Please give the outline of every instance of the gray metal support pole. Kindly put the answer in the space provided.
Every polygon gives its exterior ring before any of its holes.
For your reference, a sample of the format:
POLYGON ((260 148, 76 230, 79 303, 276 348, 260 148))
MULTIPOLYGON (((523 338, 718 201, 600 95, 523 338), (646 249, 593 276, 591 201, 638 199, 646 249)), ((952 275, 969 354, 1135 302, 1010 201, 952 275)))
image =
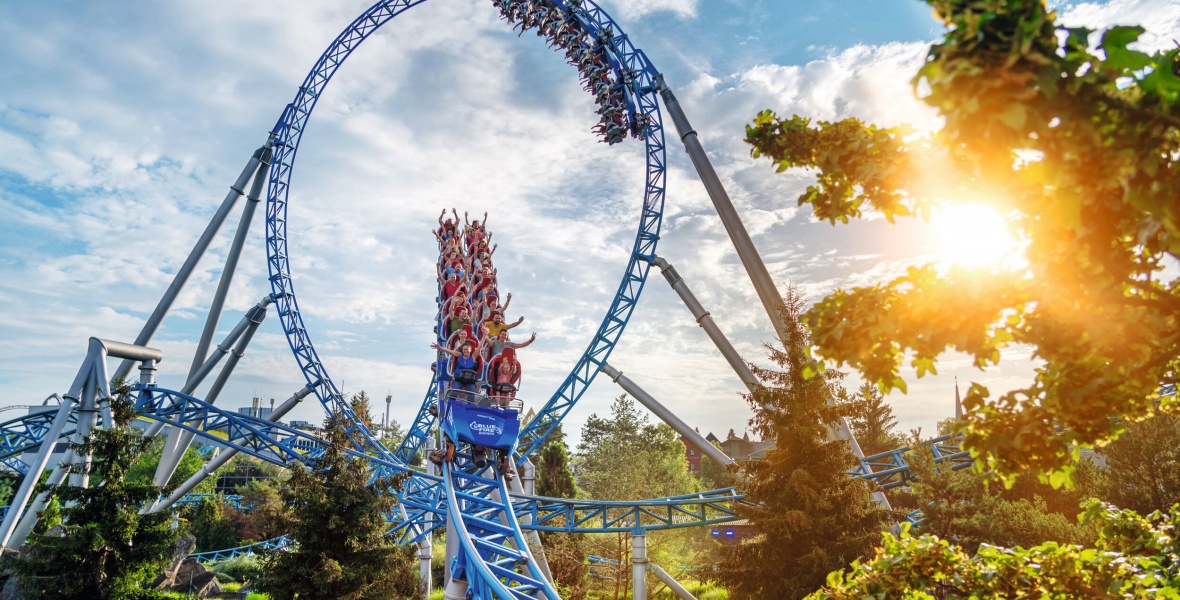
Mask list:
MULTIPOLYGON (((149 509, 141 512, 160 512, 170 507, 236 455, 239 451, 233 448, 227 448, 209 461, 187 480, 181 484, 166 498, 158 502, 149 509)), ((313 391, 313 387, 305 386, 275 409, 266 419, 270 421, 277 421, 288 413, 313 391)))
MULTIPOLYGON (((555 584, 544 548, 538 531, 525 529, 523 533, 526 541, 541 572, 545 578, 550 584, 555 584)), ((513 494, 526 494, 521 478, 517 478, 509 483, 508 487, 513 494)), ((532 524, 532 515, 518 515, 519 523, 526 526, 532 524)))
POLYGON ((69 391, 62 399, 61 405, 49 429, 42 438, 42 443, 37 455, 28 470, 20 486, 10 502, 9 510, 0 526, 0 545, 14 549, 9 543, 12 538, 13 531, 21 516, 56 446, 57 441, 82 390, 89 375, 93 358, 88 355, 69 391))
MULTIPOLYGON (((98 411, 96 398, 99 394, 99 387, 97 381, 97 364, 105 361, 105 355, 100 355, 94 362, 89 378, 83 389, 78 406, 74 441, 80 443, 86 440, 97 423, 98 411)), ((81 466, 81 472, 69 474, 69 486, 85 488, 89 483, 89 477, 86 472, 89 468, 92 456, 90 452, 78 457, 78 462, 81 466)), ((58 466, 59 470, 65 468, 69 463, 61 462, 58 466)), ((106 369, 101 369, 105 373, 106 369)))
MULTIPOLYGON (((267 144, 255 151, 194 246, 145 324, 135 341, 135 345, 140 346, 146 345, 154 335, 166 314, 186 283, 198 263, 240 196, 244 193, 242 189, 259 167, 262 154, 270 145, 269 139, 267 144)), ((129 360, 124 360, 117 369, 114 378, 123 379, 129 373, 133 363, 129 360)))
MULTIPOLYGON (((256 306, 247 314, 251 322, 233 349, 206 396, 205 401, 213 405, 244 352, 254 334, 266 315, 266 309, 256 306)), ((165 445, 166 451, 162 454, 156 470, 153 485, 160 487, 165 487, 194 438, 195 433, 175 428, 169 434, 168 441, 173 442, 171 453, 167 453, 168 444, 165 445)))
MULTIPOLYGON (((28 509, 16 525, 9 541, 12 548, 19 548, 24 542, 39 518, 40 513, 45 507, 49 500, 50 493, 46 491, 38 494, 29 505, 28 509)), ((46 481, 47 486, 55 487, 63 483, 68 473, 64 466, 73 462, 76 458, 75 453, 71 450, 66 452, 58 466, 49 476, 46 481)))
POLYGON ((460 544, 458 536, 455 532, 457 527, 454 518, 448 510, 446 526, 446 560, 444 568, 444 600, 465 600, 468 586, 466 581, 454 579, 451 570, 451 564, 458 552, 460 544))
POLYGON ((675 96, 665 83, 663 77, 658 76, 656 85, 681 139, 739 256, 780 339, 787 340, 788 332, 781 314, 783 301, 777 288, 703 148, 697 136, 675 96))
POLYGON ((631 558, 632 566, 633 594, 633 600, 647 600, 647 594, 646 575, 649 563, 646 550, 646 530, 637 527, 631 532, 632 552, 631 558))
MULTIPOLYGON (((786 345, 789 335, 782 313, 784 304, 780 293, 706 154, 697 136, 675 96, 665 83, 662 76, 657 77, 656 85, 686 149, 700 177, 740 259, 781 341, 786 345)), ((835 438, 848 441, 854 454, 859 459, 864 456, 845 420, 841 419, 836 429, 835 438)), ((881 508, 889 509, 889 504, 883 493, 875 493, 874 498, 881 508)))
POLYGON ((704 308, 672 265, 661 257, 656 257, 651 261, 654 266, 659 267, 669 284, 682 300, 698 323, 717 347, 723 356, 750 391, 755 391, 761 384, 748 365, 732 345, 713 320, 710 314, 704 308))
POLYGON ((685 588, 665 571, 653 562, 649 566, 649 570, 675 594, 679 598, 683 600, 696 600, 696 598, 685 588))
MULTIPOLYGON (((22 513, 52 454, 70 413, 80 398, 91 406, 90 414, 79 416, 75 440, 80 442, 90 431, 83 423, 93 426, 96 415, 95 396, 110 396, 105 359, 109 356, 154 364, 163 359, 163 353, 157 349, 92 337, 89 341, 87 355, 70 389, 63 397, 57 414, 49 429, 42 438, 41 446, 20 487, 11 501, 8 513, 0 527, 0 546, 15 549, 24 541, 48 499, 48 494, 42 494, 35 498, 27 514, 22 513)), ((49 479, 50 485, 60 485, 68 473, 64 467, 79 458, 88 462, 89 457, 78 457, 71 451, 66 454, 49 479)), ((86 480, 79 480, 78 485, 86 484, 86 480)))
POLYGON ((207 316, 190 369, 190 377, 199 369, 206 359, 211 342, 224 307, 224 303, 233 279, 261 195, 262 185, 266 182, 272 151, 268 146, 260 157, 260 165, 254 177, 233 239, 224 264, 207 316))
MULTIPOLYGON (((186 394, 192 394, 195 390, 219 363, 222 358, 228 354, 230 349, 253 322, 251 317, 252 313, 248 311, 237 324, 216 348, 216 352, 208 358, 194 376, 189 377, 180 391, 186 394)), ((151 424, 144 433, 144 437, 152 437, 158 434, 164 426, 163 422, 157 421, 151 424)), ((255 309, 260 308, 264 309, 270 305, 273 300, 271 296, 267 295, 255 305, 255 309)))
POLYGON ((524 495, 535 495, 536 473, 536 468, 530 459, 526 458, 525 462, 521 466, 521 478, 524 495))
POLYGON ((600 365, 600 370, 627 392, 633 396, 650 411, 699 448, 701 452, 724 468, 734 463, 733 459, 711 444, 698 432, 689 426, 621 372, 605 362, 600 365))
POLYGON ((419 591, 423 600, 428 600, 432 592, 432 576, 431 572, 432 554, 432 549, 433 543, 429 534, 423 538, 419 545, 419 564, 420 569, 419 578, 419 591))

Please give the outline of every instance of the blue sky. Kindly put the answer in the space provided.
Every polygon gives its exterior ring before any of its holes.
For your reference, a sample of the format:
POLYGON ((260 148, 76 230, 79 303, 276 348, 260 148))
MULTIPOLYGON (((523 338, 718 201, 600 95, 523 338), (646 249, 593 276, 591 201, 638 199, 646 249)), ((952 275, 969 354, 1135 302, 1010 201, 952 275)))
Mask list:
MULTIPOLYGON (((523 396, 534 407, 545 401, 590 340, 618 283, 633 237, 642 188, 642 148, 634 141, 611 148, 594 140, 593 99, 579 88, 575 71, 531 33, 518 39, 488 2, 435 0, 398 17, 349 59, 320 102, 298 158, 289 223, 296 290, 315 344, 333 376, 347 390, 394 395, 393 417, 403 423, 413 417, 427 383, 433 290, 431 224, 442 206, 491 214, 502 288, 515 294, 509 316, 525 315, 521 336, 536 330, 539 341, 521 353, 526 371, 523 396)), ((257 147, 322 50, 366 2, 217 2, 14 3, 0 17, 0 238, 0 405, 35 403, 69 385, 91 335, 130 341, 251 152, 257 147)), ((931 225, 874 220, 833 228, 796 209, 795 198, 808 184, 807 173, 773 174, 770 164, 750 159, 742 129, 761 108, 831 120, 851 116, 878 123, 938 127, 938 118, 912 97, 908 82, 938 29, 924 4, 907 0, 800 2, 725 0, 615 0, 603 4, 674 87, 778 283, 792 281, 815 299, 839 287, 871 283, 938 255, 931 225)), ((653 277, 611 362, 703 431, 743 430, 749 417, 739 382, 661 278, 653 277)), ((771 329, 691 167, 681 150, 670 145, 667 212, 660 252, 673 263, 746 358, 763 364, 771 329)), ((938 375, 913 383, 909 394, 890 397, 903 428, 931 428, 951 411, 954 375, 1005 390, 1020 384, 1032 372, 1027 350, 1012 348, 999 368, 975 372, 962 357, 946 356, 938 375)), ((233 217, 153 344, 165 351, 160 384, 179 389, 237 217, 233 217)), ((303 384, 274 315, 266 321, 218 404, 238 408, 255 395, 282 400, 303 384)), ((1069 23, 1096 27, 1137 22, 1149 28, 1144 45, 1158 47, 1180 36, 1180 7, 1164 0, 1060 4, 1069 23)), ((269 289, 259 220, 244 255, 218 338, 269 289)), ((567 431, 575 432, 591 412, 603 413, 619 390, 602 377, 574 410, 567 431)), ((292 417, 319 420, 319 404, 307 402, 292 417)))

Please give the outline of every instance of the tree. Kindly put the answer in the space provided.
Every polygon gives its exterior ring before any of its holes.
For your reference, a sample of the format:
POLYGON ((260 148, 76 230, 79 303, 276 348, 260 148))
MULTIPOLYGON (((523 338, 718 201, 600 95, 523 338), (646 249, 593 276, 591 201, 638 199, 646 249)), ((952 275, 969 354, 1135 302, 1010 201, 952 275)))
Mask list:
POLYGON ((14 473, 5 473, 0 475, 0 505, 8 505, 16 490, 20 486, 21 477, 14 473))
POLYGON ((561 498, 574 498, 577 494, 576 484, 573 472, 570 468, 569 459, 569 451, 565 441, 565 434, 559 424, 549 436, 541 451, 536 471, 536 495, 561 498))
POLYGON ((891 450, 903 445, 902 439, 893 433, 893 428, 898 425, 891 406, 884 401, 884 397, 876 386, 866 382, 859 389, 856 396, 846 402, 850 412, 850 425, 864 454, 868 456, 891 450))
POLYGON ((870 212, 886 216, 926 215, 947 198, 983 198, 1001 212, 1025 247, 1026 268, 979 273, 962 268, 913 267, 892 282, 834 292, 813 307, 806 317, 819 357, 838 365, 851 365, 883 389, 906 388, 899 369, 907 358, 920 376, 935 371, 938 356, 947 349, 965 352, 979 368, 999 363, 1001 349, 1014 343, 1031 346, 1040 362, 1033 383, 992 398, 987 387, 972 383, 964 400, 967 446, 980 453, 978 460, 1010 478, 1021 472, 1052 474, 1053 483, 1067 482, 1072 447, 1108 442, 1123 428, 1114 417, 1139 421, 1161 408, 1175 411, 1178 401, 1156 394, 1161 383, 1175 382, 1180 372, 1180 281, 1162 281, 1164 265, 1180 256, 1180 113, 1180 51, 1175 48, 1150 54, 1128 48, 1144 30, 1140 27, 1114 26, 1091 48, 1091 30, 1060 26, 1041 0, 926 0, 948 29, 913 80, 923 99, 946 119, 942 131, 920 136, 906 128, 880 128, 852 119, 814 124, 799 115, 785 120, 766 110, 746 130, 755 156, 768 156, 781 169, 798 166, 818 169, 818 181, 799 198, 819 219, 842 223, 870 212))
POLYGON ((762 460, 745 462, 738 486, 746 501, 738 505, 738 514, 758 527, 760 535, 722 553, 721 578, 733 598, 801 598, 821 586, 826 574, 870 553, 889 514, 873 506, 868 487, 860 480, 846 475, 856 462, 846 441, 827 440, 826 428, 835 424, 841 415, 834 403, 842 374, 830 371, 815 377, 805 377, 807 332, 801 320, 805 301, 792 286, 785 295, 782 314, 789 334, 782 349, 769 347, 771 360, 783 370, 753 369, 765 386, 746 396, 755 413, 751 422, 756 433, 775 443, 762 460))
POLYGON ((1175 559, 1180 552, 1180 506, 1173 506, 1168 514, 1157 512, 1145 517, 1092 500, 1085 505, 1081 523, 1100 532, 1094 548, 1047 542, 1029 549, 984 546, 972 557, 957 546, 930 534, 912 537, 906 527, 899 538, 887 533, 873 560, 854 565, 849 573, 833 572, 824 588, 810 597, 816 600, 849 600, 865 598, 1173 598, 1180 597, 1180 563, 1175 559))
MULTIPOLYGON (((585 535, 560 532, 541 532, 541 539, 551 572, 559 587, 560 596, 568 600, 580 600, 589 588, 585 580, 588 570, 586 563, 587 547, 585 535)), ((549 436, 542 448, 536 470, 536 495, 561 498, 574 498, 578 494, 575 479, 569 464, 569 452, 560 423, 549 436)))
POLYGON ((683 446, 674 430, 664 423, 652 424, 646 414, 640 413, 635 402, 623 394, 612 403, 610 419, 591 414, 582 430, 582 439, 578 446, 578 454, 583 460, 580 472, 586 493, 593 498, 607 498, 621 500, 634 500, 688 493, 699 489, 698 483, 689 472, 683 446))
POLYGON ((265 571, 256 586, 275 600, 308 599, 347 599, 358 600, 412 598, 417 594, 415 547, 399 546, 387 534, 389 527, 384 516, 396 507, 400 479, 381 478, 371 482, 367 461, 349 456, 345 451, 351 444, 339 417, 329 416, 324 427, 324 453, 307 468, 300 465, 292 469, 288 487, 283 492, 283 499, 290 511, 288 518, 289 533, 296 543, 291 550, 270 552, 264 557, 265 571))
MULTIPOLYGON (((699 482, 689 473, 683 445, 674 431, 666 423, 653 424, 625 394, 613 401, 609 418, 591 414, 582 430, 582 439, 578 446, 579 476, 588 497, 632 500, 681 494, 699 490, 699 482)), ((619 561, 612 580, 596 580, 596 584, 612 587, 615 599, 625 596, 629 587, 630 533, 595 535, 589 541, 594 554, 619 561)), ((649 532, 647 540, 650 557, 687 554, 678 550, 684 545, 684 536, 676 532, 649 532)))
POLYGON ((60 501, 63 524, 58 532, 32 533, 28 539, 32 550, 23 558, 5 557, 2 564, 19 575, 21 597, 28 600, 47 599, 105 599, 150 598, 156 595, 140 588, 166 566, 180 532, 171 530, 168 513, 141 515, 137 512, 142 505, 158 498, 161 489, 150 485, 129 482, 126 477, 129 466, 145 452, 150 442, 127 426, 136 414, 131 403, 122 391, 108 402, 117 427, 94 430, 87 439, 72 448, 79 453, 93 453, 90 466, 78 465, 67 467, 74 471, 89 474, 91 486, 85 488, 62 485, 47 489, 60 501))
POLYGON ((370 430, 372 429, 371 403, 366 391, 363 390, 353 395, 349 402, 351 410, 356 416, 357 420, 370 430))
POLYGON ((1083 462, 1084 467, 1079 470, 1079 487, 1099 498, 1120 507, 1147 514, 1155 510, 1165 510, 1180 499, 1180 418, 1170 415, 1161 414, 1141 422, 1126 424, 1126 429, 1117 440, 1097 450, 1097 459, 1105 465, 1083 462))
MULTIPOLYGON (((154 473, 161 456, 164 440, 164 436, 156 436, 147 439, 148 444, 145 450, 128 470, 127 475, 128 481, 136 483, 148 484, 153 481, 154 473)), ((207 459, 203 458, 195 447, 190 446, 186 451, 173 474, 163 489, 166 491, 173 490, 195 473, 205 464, 207 459)), ((211 477, 204 480, 192 489, 190 493, 199 494, 210 494, 215 491, 216 479, 211 477)))
POLYGON ((228 515, 233 509, 225 506, 218 497, 204 497, 189 517, 189 529, 196 539, 196 551, 206 551, 226 549, 238 546, 240 539, 237 528, 228 515))
POLYGON ((1077 517, 1080 494, 1059 489, 1025 478, 1010 489, 995 483, 991 484, 969 469, 951 470, 949 464, 937 465, 928 449, 915 438, 910 445, 914 449, 905 455, 914 479, 910 482, 908 495, 913 507, 921 509, 924 517, 919 529, 957 545, 966 553, 973 554, 983 545, 1030 548, 1047 541, 1085 545, 1095 542, 1096 530, 1078 523, 1077 517))
POLYGON ((282 501, 282 489, 278 479, 252 479, 234 489, 235 493, 241 496, 240 503, 242 510, 230 509, 229 515, 240 539, 245 543, 272 539, 288 532, 288 512, 282 501))
MULTIPOLYGON (((701 468, 698 476, 702 485, 706 489, 720 489, 734 486, 736 480, 733 473, 725 467, 719 464, 707 456, 701 457, 701 468)), ((720 444, 716 442, 710 442, 716 449, 721 450, 720 444)))

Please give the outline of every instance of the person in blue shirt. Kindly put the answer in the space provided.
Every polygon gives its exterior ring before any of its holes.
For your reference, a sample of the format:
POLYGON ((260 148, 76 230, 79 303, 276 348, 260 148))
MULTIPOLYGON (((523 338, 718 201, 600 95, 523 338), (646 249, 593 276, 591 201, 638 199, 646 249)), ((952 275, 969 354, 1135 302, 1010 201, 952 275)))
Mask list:
POLYGON ((444 348, 436 342, 431 344, 432 348, 452 356, 451 364, 452 378, 452 389, 460 389, 467 392, 474 393, 478 391, 479 380, 482 367, 482 359, 474 353, 474 345, 470 342, 461 343, 458 351, 444 348))

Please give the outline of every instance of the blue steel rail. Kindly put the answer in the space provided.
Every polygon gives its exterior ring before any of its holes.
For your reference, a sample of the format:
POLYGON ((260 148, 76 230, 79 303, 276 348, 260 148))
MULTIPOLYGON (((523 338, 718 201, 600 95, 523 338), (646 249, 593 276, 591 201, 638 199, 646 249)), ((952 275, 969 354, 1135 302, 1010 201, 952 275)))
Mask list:
POLYGON ((459 551, 451 565, 452 578, 467 580, 467 598, 475 600, 490 600, 494 598, 534 599, 542 596, 549 600, 559 600, 558 595, 542 574, 521 532, 521 528, 512 509, 511 498, 503 479, 493 474, 490 480, 479 472, 491 472, 491 469, 461 468, 456 464, 444 462, 442 466, 446 487, 448 512, 454 524, 454 531, 448 530, 448 535, 455 535, 459 542, 459 551))
POLYGON ((647 530, 656 530, 709 525, 728 522, 738 519, 735 510, 742 497, 731 487, 699 493, 679 495, 666 498, 637 501, 572 500, 522 495, 514 496, 512 500, 515 514, 524 521, 526 516, 532 519, 525 529, 568 532, 573 531, 630 531, 637 527, 647 530))
POLYGON ((279 550, 286 549, 293 541, 286 536, 282 536, 275 538, 255 543, 232 548, 212 551, 191 553, 185 558, 192 558, 203 564, 214 563, 242 556, 250 556, 268 550, 279 550))
POLYGON ((662 222, 666 180, 666 151, 656 81, 659 72, 641 50, 636 49, 618 24, 592 1, 566 3, 558 0, 555 5, 571 14, 592 37, 602 43, 609 55, 616 79, 627 84, 628 102, 633 108, 632 120, 642 124, 646 161, 646 183, 638 230, 624 275, 605 317, 591 342, 565 380, 533 420, 522 430, 518 447, 518 463, 523 463, 530 454, 539 450, 549 436, 578 401, 611 353, 630 319, 648 276, 650 265, 647 259, 655 255, 662 222))
MULTIPOLYGON (((654 256, 662 220, 665 186, 665 145, 655 82, 658 72, 643 53, 634 47, 618 25, 592 1, 579 2, 577 6, 559 1, 551 5, 567 11, 608 53, 616 81, 626 83, 633 122, 642 124, 646 163, 646 182, 636 239, 621 284, 593 340, 561 386, 521 436, 520 460, 537 450, 581 396, 615 346, 633 311, 649 271, 648 257, 654 256)), ((392 0, 378 2, 358 16, 323 52, 272 130, 274 153, 267 194, 266 220, 268 268, 277 311, 295 359, 309 384, 315 382, 314 391, 329 413, 353 417, 352 412, 334 384, 313 345, 296 300, 288 249, 287 210, 298 147, 320 96, 341 65, 363 41, 391 19, 425 0, 392 0)), ((397 456, 381 446, 364 426, 356 422, 349 433, 357 449, 384 456, 402 462, 413 444, 421 442, 418 436, 397 456)))
MULTIPOLYGON (((21 458, 22 454, 39 448, 44 435, 49 429, 58 411, 58 407, 50 407, 50 410, 33 413, 0 423, 0 463, 23 476, 27 471, 27 466, 21 458)), ((77 415, 73 410, 69 415, 66 428, 62 433, 60 439, 67 439, 74 434, 77 415)))
MULTIPOLYGON (((137 408, 143 416, 175 426, 272 464, 288 467, 295 462, 312 463, 323 451, 323 441, 303 431, 272 422, 223 410, 191 396, 155 387, 138 388, 137 408)), ((521 528, 552 531, 611 532, 630 531, 636 521, 621 517, 626 514, 642 519, 648 529, 663 529, 690 526, 695 514, 697 526, 724 521, 733 511, 723 505, 742 500, 730 489, 712 492, 630 502, 618 501, 602 502, 528 496, 513 497, 512 505, 516 514, 533 517, 535 523, 521 528), (655 516, 666 514, 661 524, 655 516)), ((349 449, 346 454, 369 461, 375 477, 409 473, 398 498, 405 514, 398 511, 388 516, 394 532, 403 543, 415 542, 435 528, 444 525, 447 508, 442 478, 425 474, 380 457, 349 449)), ((199 502, 203 495, 191 495, 181 502, 199 502)))

